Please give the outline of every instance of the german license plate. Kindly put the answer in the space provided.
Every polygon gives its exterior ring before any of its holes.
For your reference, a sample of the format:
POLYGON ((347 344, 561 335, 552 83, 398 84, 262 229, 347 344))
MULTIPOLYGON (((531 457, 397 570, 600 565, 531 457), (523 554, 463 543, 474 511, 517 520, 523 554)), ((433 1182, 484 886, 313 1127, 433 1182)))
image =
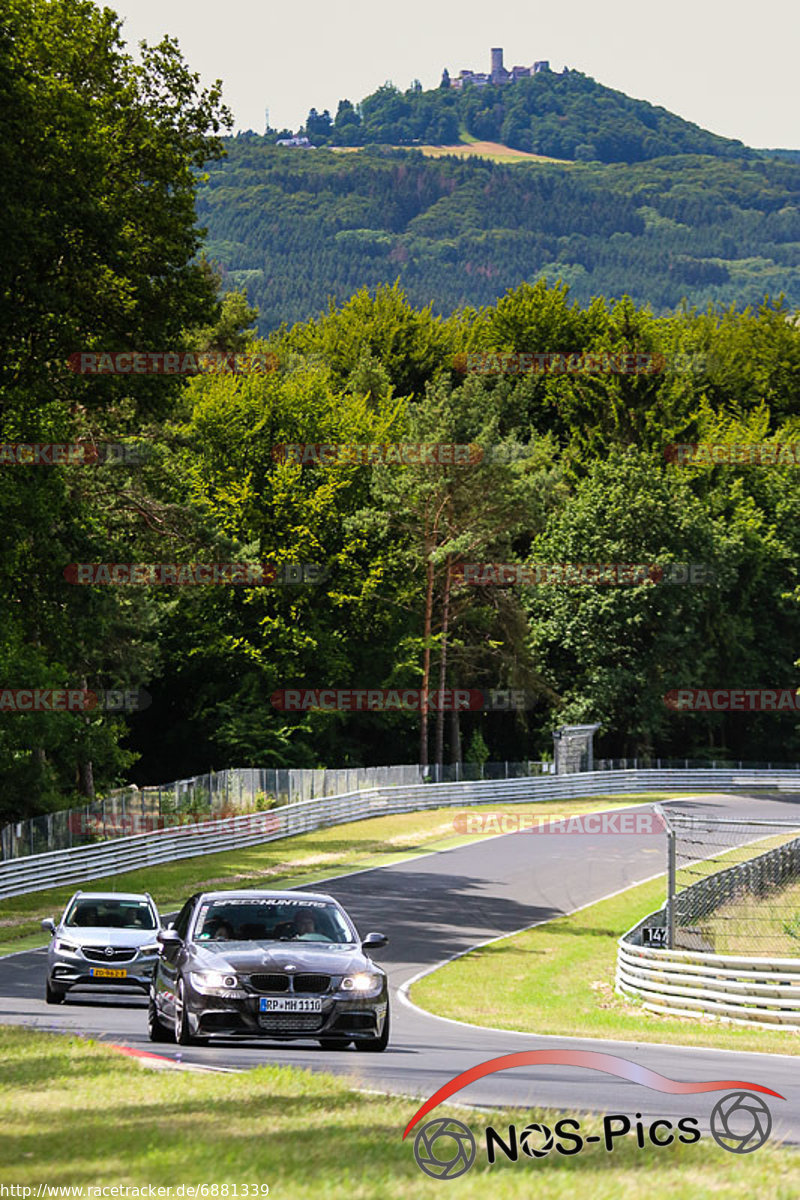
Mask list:
POLYGON ((322 999, 304 999, 283 997, 279 998, 271 998, 261 997, 259 1007, 262 1013, 280 1012, 293 1013, 322 1013, 322 999))
POLYGON ((114 978, 125 978, 127 975, 127 969, 97 968, 92 967, 89 974, 93 977, 114 978))

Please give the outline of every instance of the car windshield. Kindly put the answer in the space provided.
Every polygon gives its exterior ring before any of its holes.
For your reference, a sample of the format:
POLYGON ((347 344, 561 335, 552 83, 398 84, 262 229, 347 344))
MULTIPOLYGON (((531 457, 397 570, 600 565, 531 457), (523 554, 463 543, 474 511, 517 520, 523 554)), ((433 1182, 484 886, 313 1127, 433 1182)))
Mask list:
POLYGON ((356 942, 357 937, 339 908, 331 903, 320 901, 262 899, 264 900, 216 901, 203 904, 197 919, 195 937, 198 942, 245 941, 271 942, 282 941, 302 941, 343 944, 356 942))
POLYGON ((64 920, 65 925, 71 927, 86 927, 119 928, 135 930, 152 930, 156 928, 156 921, 152 910, 146 901, 105 898, 87 898, 76 900, 71 906, 64 920))

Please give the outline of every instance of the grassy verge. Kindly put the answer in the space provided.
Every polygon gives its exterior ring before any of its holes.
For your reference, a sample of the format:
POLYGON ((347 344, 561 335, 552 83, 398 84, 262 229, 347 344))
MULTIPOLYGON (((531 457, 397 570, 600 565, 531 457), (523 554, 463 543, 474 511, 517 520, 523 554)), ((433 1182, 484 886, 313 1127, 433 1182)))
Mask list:
MULTIPOLYGON (((535 1191, 540 1200, 641 1200, 715 1200, 722 1195, 733 1200, 795 1200, 800 1152, 769 1142, 754 1154, 738 1156, 724 1151, 706 1136, 695 1144, 637 1148, 635 1136, 617 1140, 613 1155, 595 1144, 574 1155, 488 1164, 482 1134, 488 1123, 504 1133, 512 1120, 520 1127, 537 1120, 551 1125, 556 1117, 540 1110, 481 1112, 443 1107, 436 1111, 468 1123, 478 1143, 477 1159, 469 1173, 447 1184, 424 1176, 414 1161, 411 1135, 404 1143, 401 1133, 419 1105, 417 1101, 359 1093, 335 1077, 277 1066, 259 1067, 241 1076, 147 1071, 103 1045, 79 1039, 0 1027, 1 1116, 0 1181, 7 1186, 88 1186, 170 1187, 175 1198, 179 1185, 229 1186, 268 1185, 270 1200, 383 1200, 387 1197, 422 1200, 447 1194, 463 1200, 484 1200, 487 1195, 505 1200, 535 1191)), ((581 1118, 582 1134, 602 1131, 599 1117, 581 1118)))
MULTIPOLYGON (((542 817, 593 812, 634 803, 650 803, 669 798, 666 792, 507 806, 493 804, 468 808, 447 808, 372 818, 250 847, 190 858, 91 881, 86 887, 95 890, 150 891, 164 912, 179 907, 192 892, 209 888, 308 886, 342 872, 390 865, 421 853, 451 848, 476 840, 475 835, 454 834, 454 819, 457 812, 485 812, 503 807, 517 813, 542 817)), ((76 888, 70 885, 10 898, 0 903, 0 955, 45 944, 39 926, 40 918, 61 912, 76 888)))
POLYGON ((649 1013, 634 999, 617 996, 614 991, 617 938, 641 918, 660 907, 664 900, 664 879, 660 878, 637 886, 565 918, 558 919, 474 951, 419 981, 411 990, 411 999, 429 1012, 475 1024, 555 1036, 575 1036, 717 1047, 732 1050, 795 1054, 800 1048, 800 1034, 789 1031, 751 1030, 699 1015, 690 1018, 664 1017, 649 1013))

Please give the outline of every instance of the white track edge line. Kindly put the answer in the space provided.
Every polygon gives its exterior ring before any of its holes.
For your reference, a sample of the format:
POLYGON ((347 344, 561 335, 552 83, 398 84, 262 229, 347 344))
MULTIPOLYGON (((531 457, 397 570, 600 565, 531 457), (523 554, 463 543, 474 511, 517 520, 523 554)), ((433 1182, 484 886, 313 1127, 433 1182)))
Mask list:
POLYGON ((532 1038, 575 1042, 610 1043, 677 1050, 685 1050, 737 1055, 766 1056, 772 1058, 787 1058, 797 1064, 797 1055, 777 1053, 766 1051, 741 1050, 708 1046, 688 1046, 680 1044, 653 1042, 637 1040, 536 1033, 504 1029, 492 1026, 480 1025, 438 1015, 423 1008, 410 999, 408 989, 420 980, 455 961, 484 947, 574 914, 622 894, 637 886, 658 879, 665 872, 659 872, 578 907, 557 917, 544 919, 522 928, 486 940, 446 958, 433 966, 422 970, 395 989, 398 999, 408 1007, 423 1017, 485 1032, 532 1038))

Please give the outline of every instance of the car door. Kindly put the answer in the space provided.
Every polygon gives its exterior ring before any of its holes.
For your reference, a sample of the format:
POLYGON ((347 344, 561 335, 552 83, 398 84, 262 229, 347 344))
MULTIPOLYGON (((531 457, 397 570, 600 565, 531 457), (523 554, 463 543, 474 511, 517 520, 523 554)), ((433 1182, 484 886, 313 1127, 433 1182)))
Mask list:
MULTIPOLYGON (((175 1009, 174 1000, 177 989, 177 982, 181 968, 186 956, 185 946, 179 946, 174 948, 162 947, 154 977, 155 1000, 158 1009, 165 1017, 173 1018, 175 1009)), ((186 938, 199 896, 195 894, 184 905, 171 927, 182 939, 186 938)))

